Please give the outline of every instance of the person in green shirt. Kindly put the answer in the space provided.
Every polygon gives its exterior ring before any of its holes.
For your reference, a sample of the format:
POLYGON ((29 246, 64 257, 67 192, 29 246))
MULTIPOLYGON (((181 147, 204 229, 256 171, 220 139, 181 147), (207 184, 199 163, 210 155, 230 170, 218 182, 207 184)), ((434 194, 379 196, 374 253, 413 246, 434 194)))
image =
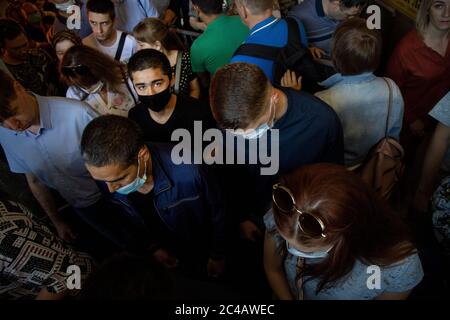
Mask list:
POLYGON ((217 69, 229 63, 234 52, 244 41, 248 35, 249 31, 248 27, 243 24, 239 16, 228 16, 223 13, 223 0, 192 0, 193 9, 198 12, 199 17, 207 26, 203 34, 196 39, 191 47, 191 54, 192 70, 199 74, 203 84, 205 85, 205 77, 201 75, 208 74, 212 77, 217 69))

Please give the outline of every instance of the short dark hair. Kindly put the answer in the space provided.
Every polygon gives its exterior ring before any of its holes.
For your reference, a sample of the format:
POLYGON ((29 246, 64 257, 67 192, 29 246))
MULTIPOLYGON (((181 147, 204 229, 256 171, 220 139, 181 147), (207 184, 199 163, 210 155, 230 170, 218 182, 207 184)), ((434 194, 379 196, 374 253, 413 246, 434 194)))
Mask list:
POLYGON ((336 70, 344 75, 353 75, 360 74, 364 72, 372 72, 376 70, 380 63, 382 47, 382 39, 379 30, 371 30, 367 28, 366 20, 359 18, 351 18, 341 23, 336 30, 333 36, 332 47, 332 57, 336 70))
POLYGON ((118 165, 124 168, 128 167, 137 161, 139 152, 144 145, 143 133, 140 128, 135 122, 124 117, 113 115, 104 115, 95 119, 88 124, 83 133, 81 141, 81 153, 86 163, 95 167, 103 167, 109 165, 118 165))
POLYGON ((112 20, 116 19, 115 18, 115 8, 114 3, 110 0, 88 0, 86 7, 87 11, 99 14, 108 14, 112 20))
POLYGON ((26 35, 25 31, 24 30, 20 24, 15 21, 11 19, 0 19, 0 48, 5 48, 5 44, 6 40, 13 40, 22 34, 26 35))
POLYGON ((202 12, 208 15, 217 14, 221 14, 223 11, 223 0, 192 0, 192 4, 198 6, 202 12))
POLYGON ((142 71, 148 69, 155 69, 159 68, 162 70, 163 74, 168 76, 170 81, 172 77, 172 70, 168 59, 166 55, 159 51, 154 49, 144 49, 139 51, 131 57, 128 63, 128 72, 131 78, 133 78, 133 72, 142 71))
POLYGON ((267 101, 267 97, 268 91, 271 87, 269 80, 261 69, 256 65, 245 63, 234 63, 225 66, 217 71, 212 80, 210 88, 210 97, 212 110, 214 117, 219 125, 223 128, 228 129, 245 129, 254 121, 264 114, 267 101))
POLYGON ((350 8, 355 7, 362 8, 366 6, 368 4, 369 0, 340 0, 342 6, 346 8, 350 8))
POLYGON ((7 73, 0 69, 0 84, 1 82, 0 89, 0 123, 7 119, 15 115, 14 111, 10 107, 10 103, 16 96, 14 85, 14 80, 7 73))

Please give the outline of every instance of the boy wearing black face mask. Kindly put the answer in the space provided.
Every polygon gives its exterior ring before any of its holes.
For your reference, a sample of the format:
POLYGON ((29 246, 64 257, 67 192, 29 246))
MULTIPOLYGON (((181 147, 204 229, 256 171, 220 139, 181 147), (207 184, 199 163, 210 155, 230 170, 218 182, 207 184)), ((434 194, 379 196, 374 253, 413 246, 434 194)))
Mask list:
POLYGON ((140 103, 129 111, 128 118, 138 123, 144 133, 144 138, 146 141, 170 143, 173 131, 177 129, 185 129, 189 131, 193 137, 194 131, 194 121, 202 121, 203 131, 216 126, 209 107, 204 105, 198 100, 191 97, 180 95, 175 95, 172 90, 175 80, 171 71, 170 63, 167 57, 162 53, 156 50, 150 49, 146 49, 140 51, 131 57, 128 64, 128 70, 133 83, 139 98, 140 103))

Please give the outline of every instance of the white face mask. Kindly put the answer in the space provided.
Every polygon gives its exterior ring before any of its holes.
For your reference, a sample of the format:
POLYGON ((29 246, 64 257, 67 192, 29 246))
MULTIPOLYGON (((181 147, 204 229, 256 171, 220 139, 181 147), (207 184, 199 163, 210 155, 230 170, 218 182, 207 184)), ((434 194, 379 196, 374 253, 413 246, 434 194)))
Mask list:
POLYGON ((67 12, 67 11, 71 6, 75 5, 75 0, 67 0, 66 2, 58 4, 58 3, 53 2, 58 10, 63 12, 67 12))
POLYGON ((84 88, 81 88, 85 93, 90 94, 95 94, 99 92, 100 92, 104 85, 104 83, 100 81, 99 82, 88 90, 84 88))
POLYGON ((304 252, 297 249, 289 245, 289 244, 286 240, 286 244, 288 252, 294 256, 305 258, 312 259, 324 258, 328 256, 328 252, 334 247, 332 245, 328 250, 324 251, 310 252, 304 252))
MULTIPOLYGON (((234 134, 242 136, 245 139, 251 140, 254 139, 258 139, 260 138, 267 132, 272 128, 275 122, 275 115, 274 115, 271 121, 270 125, 267 123, 262 124, 255 129, 245 130, 247 131, 239 130, 235 130, 234 134)), ((272 115, 273 104, 271 103, 270 107, 271 115, 272 115)))

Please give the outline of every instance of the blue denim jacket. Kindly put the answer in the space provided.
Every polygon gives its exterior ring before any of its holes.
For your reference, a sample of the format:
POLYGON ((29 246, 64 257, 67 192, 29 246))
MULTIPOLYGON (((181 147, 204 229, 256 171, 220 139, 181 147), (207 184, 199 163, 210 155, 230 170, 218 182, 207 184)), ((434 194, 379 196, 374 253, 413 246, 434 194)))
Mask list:
MULTIPOLYGON (((342 123, 344 134, 344 140, 345 166, 353 166, 362 162, 370 149, 380 140, 384 137, 385 131, 389 97, 389 93, 387 85, 383 79, 375 76, 373 73, 363 73, 363 74, 352 76, 344 76, 337 73, 320 84, 328 89, 315 94, 321 99, 332 107, 338 115, 342 123)), ((401 131, 403 119, 403 99, 400 90, 393 80, 388 79, 393 89, 393 102, 388 129, 388 136, 398 139, 401 131)))
MULTIPOLYGON (((154 196, 152 204, 161 219, 167 227, 176 237, 178 242, 184 245, 192 243, 198 244, 200 239, 202 247, 209 251, 209 256, 218 258, 223 256, 224 252, 225 230, 225 210, 216 185, 209 175, 202 166, 185 164, 175 165, 171 158, 172 145, 147 143, 152 158, 152 173, 154 184, 153 192, 154 196)), ((126 214, 138 225, 142 224, 143 220, 136 212, 127 196, 116 193, 111 195, 116 203, 120 202, 126 210, 126 214)), ((151 249, 152 243, 144 244, 147 249, 151 249)), ((143 239, 138 235, 134 235, 136 239, 143 239)))
POLYGON ((202 166, 185 164, 175 165, 171 158, 171 146, 160 144, 148 144, 152 157, 153 164, 154 194, 154 205, 160 216, 171 231, 188 241, 197 238, 199 234, 210 233, 210 238, 203 241, 210 244, 212 255, 222 255, 224 250, 225 224, 224 208, 216 185, 202 166))

